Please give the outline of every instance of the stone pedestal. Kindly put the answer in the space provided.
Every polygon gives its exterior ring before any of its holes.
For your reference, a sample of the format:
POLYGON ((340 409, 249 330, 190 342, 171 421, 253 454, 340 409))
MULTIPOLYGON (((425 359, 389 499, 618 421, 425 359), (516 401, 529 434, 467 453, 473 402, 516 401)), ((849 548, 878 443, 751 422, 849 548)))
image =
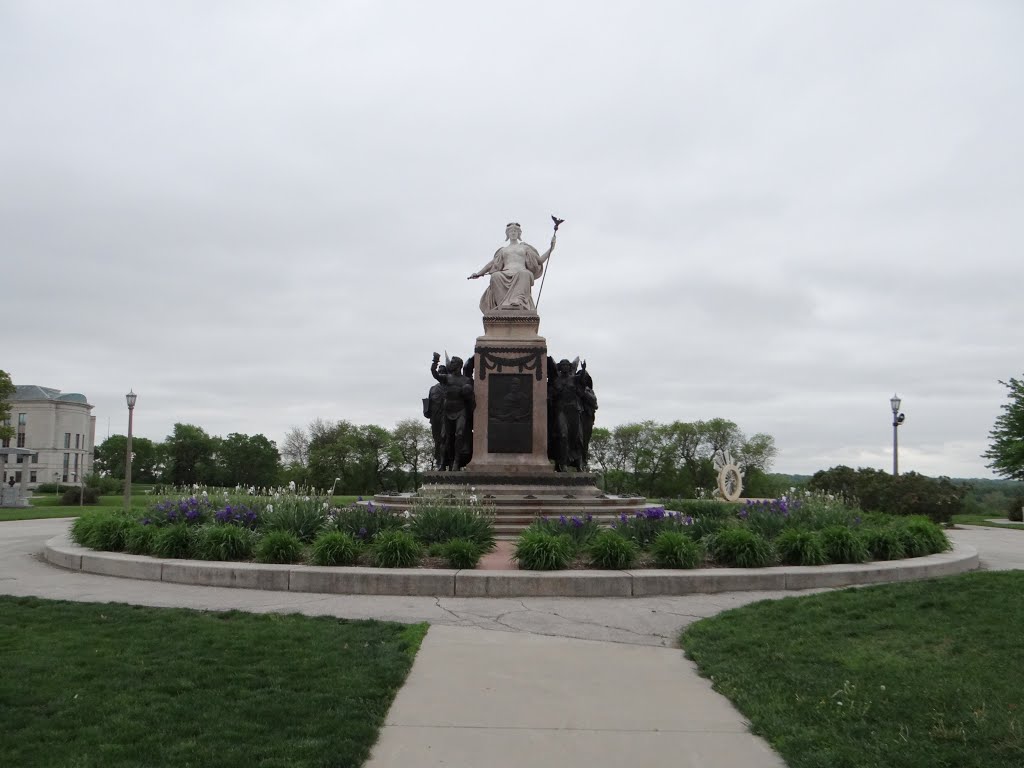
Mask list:
POLYGON ((476 339, 474 386, 476 401, 473 428, 473 457, 466 469, 472 473, 515 475, 554 474, 547 455, 547 341, 538 335, 539 317, 536 313, 494 311, 483 316, 484 334, 476 339))

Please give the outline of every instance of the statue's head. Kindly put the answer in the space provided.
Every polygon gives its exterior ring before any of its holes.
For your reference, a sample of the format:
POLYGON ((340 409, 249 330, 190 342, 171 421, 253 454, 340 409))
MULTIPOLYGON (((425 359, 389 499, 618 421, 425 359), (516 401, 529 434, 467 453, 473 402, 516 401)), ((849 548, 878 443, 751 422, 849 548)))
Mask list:
POLYGON ((457 356, 454 356, 449 359, 448 368, 456 374, 461 374, 463 366, 463 359, 457 356))
POLYGON ((522 231, 519 223, 513 222, 509 222, 506 227, 505 233, 508 240, 517 239, 521 238, 522 231))
POLYGON ((439 365, 437 369, 438 373, 441 374, 447 374, 447 367, 444 365, 439 365))
POLYGON ((567 359, 563 359, 558 362, 556 367, 559 374, 566 375, 571 375, 573 372, 573 363, 567 359))

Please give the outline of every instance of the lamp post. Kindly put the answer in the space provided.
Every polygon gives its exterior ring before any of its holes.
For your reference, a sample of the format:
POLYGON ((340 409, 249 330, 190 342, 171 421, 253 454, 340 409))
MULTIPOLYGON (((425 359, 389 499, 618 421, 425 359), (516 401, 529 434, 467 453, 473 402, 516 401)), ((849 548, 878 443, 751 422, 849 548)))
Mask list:
POLYGON ((129 412, 128 431, 126 453, 125 486, 125 504, 126 510, 131 510, 132 446, 133 422, 133 412, 136 402, 137 396, 131 389, 130 392, 125 396, 129 412))
POLYGON ((893 418, 893 476, 898 476, 898 427, 905 421, 905 415, 899 412, 901 405, 901 398, 894 394, 890 401, 893 418))

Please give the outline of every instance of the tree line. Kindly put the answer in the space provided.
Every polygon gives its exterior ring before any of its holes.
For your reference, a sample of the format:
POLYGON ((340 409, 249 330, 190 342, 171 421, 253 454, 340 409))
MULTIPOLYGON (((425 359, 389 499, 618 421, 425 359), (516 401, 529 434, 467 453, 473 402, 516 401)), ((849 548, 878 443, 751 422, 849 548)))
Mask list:
MULTIPOLYGON (((391 430, 377 425, 315 419, 308 426, 289 429, 280 447, 263 435, 232 433, 225 437, 212 436, 199 426, 179 423, 163 442, 133 437, 133 481, 145 483, 269 486, 294 481, 298 484, 332 489, 341 494, 369 494, 385 491, 409 492, 420 486, 422 474, 432 468, 433 442, 428 423, 417 419, 402 420, 391 430)), ((747 439, 736 424, 723 418, 700 422, 663 424, 649 421, 593 430, 590 465, 606 491, 619 494, 633 493, 653 497, 690 497, 713 490, 717 476, 711 461, 715 451, 727 451, 746 473, 748 492, 775 492, 766 474, 776 453, 773 437, 761 433, 747 439)), ((96 470, 112 478, 125 477, 126 437, 114 434, 96 448, 96 470)))

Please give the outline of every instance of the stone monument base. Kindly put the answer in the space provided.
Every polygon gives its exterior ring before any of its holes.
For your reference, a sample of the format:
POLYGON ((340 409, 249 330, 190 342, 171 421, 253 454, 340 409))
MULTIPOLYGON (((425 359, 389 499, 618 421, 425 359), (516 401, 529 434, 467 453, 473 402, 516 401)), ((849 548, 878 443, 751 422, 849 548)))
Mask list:
POLYGON ((466 470, 458 472, 427 472, 422 477, 422 485, 416 494, 378 494, 374 499, 375 503, 414 512, 417 506, 435 502, 477 506, 495 516, 495 528, 499 539, 514 538, 539 517, 585 517, 589 515, 605 525, 614 522, 623 514, 631 515, 647 505, 643 497, 622 497, 604 493, 596 484, 596 476, 590 473, 521 472, 513 473, 466 470))

